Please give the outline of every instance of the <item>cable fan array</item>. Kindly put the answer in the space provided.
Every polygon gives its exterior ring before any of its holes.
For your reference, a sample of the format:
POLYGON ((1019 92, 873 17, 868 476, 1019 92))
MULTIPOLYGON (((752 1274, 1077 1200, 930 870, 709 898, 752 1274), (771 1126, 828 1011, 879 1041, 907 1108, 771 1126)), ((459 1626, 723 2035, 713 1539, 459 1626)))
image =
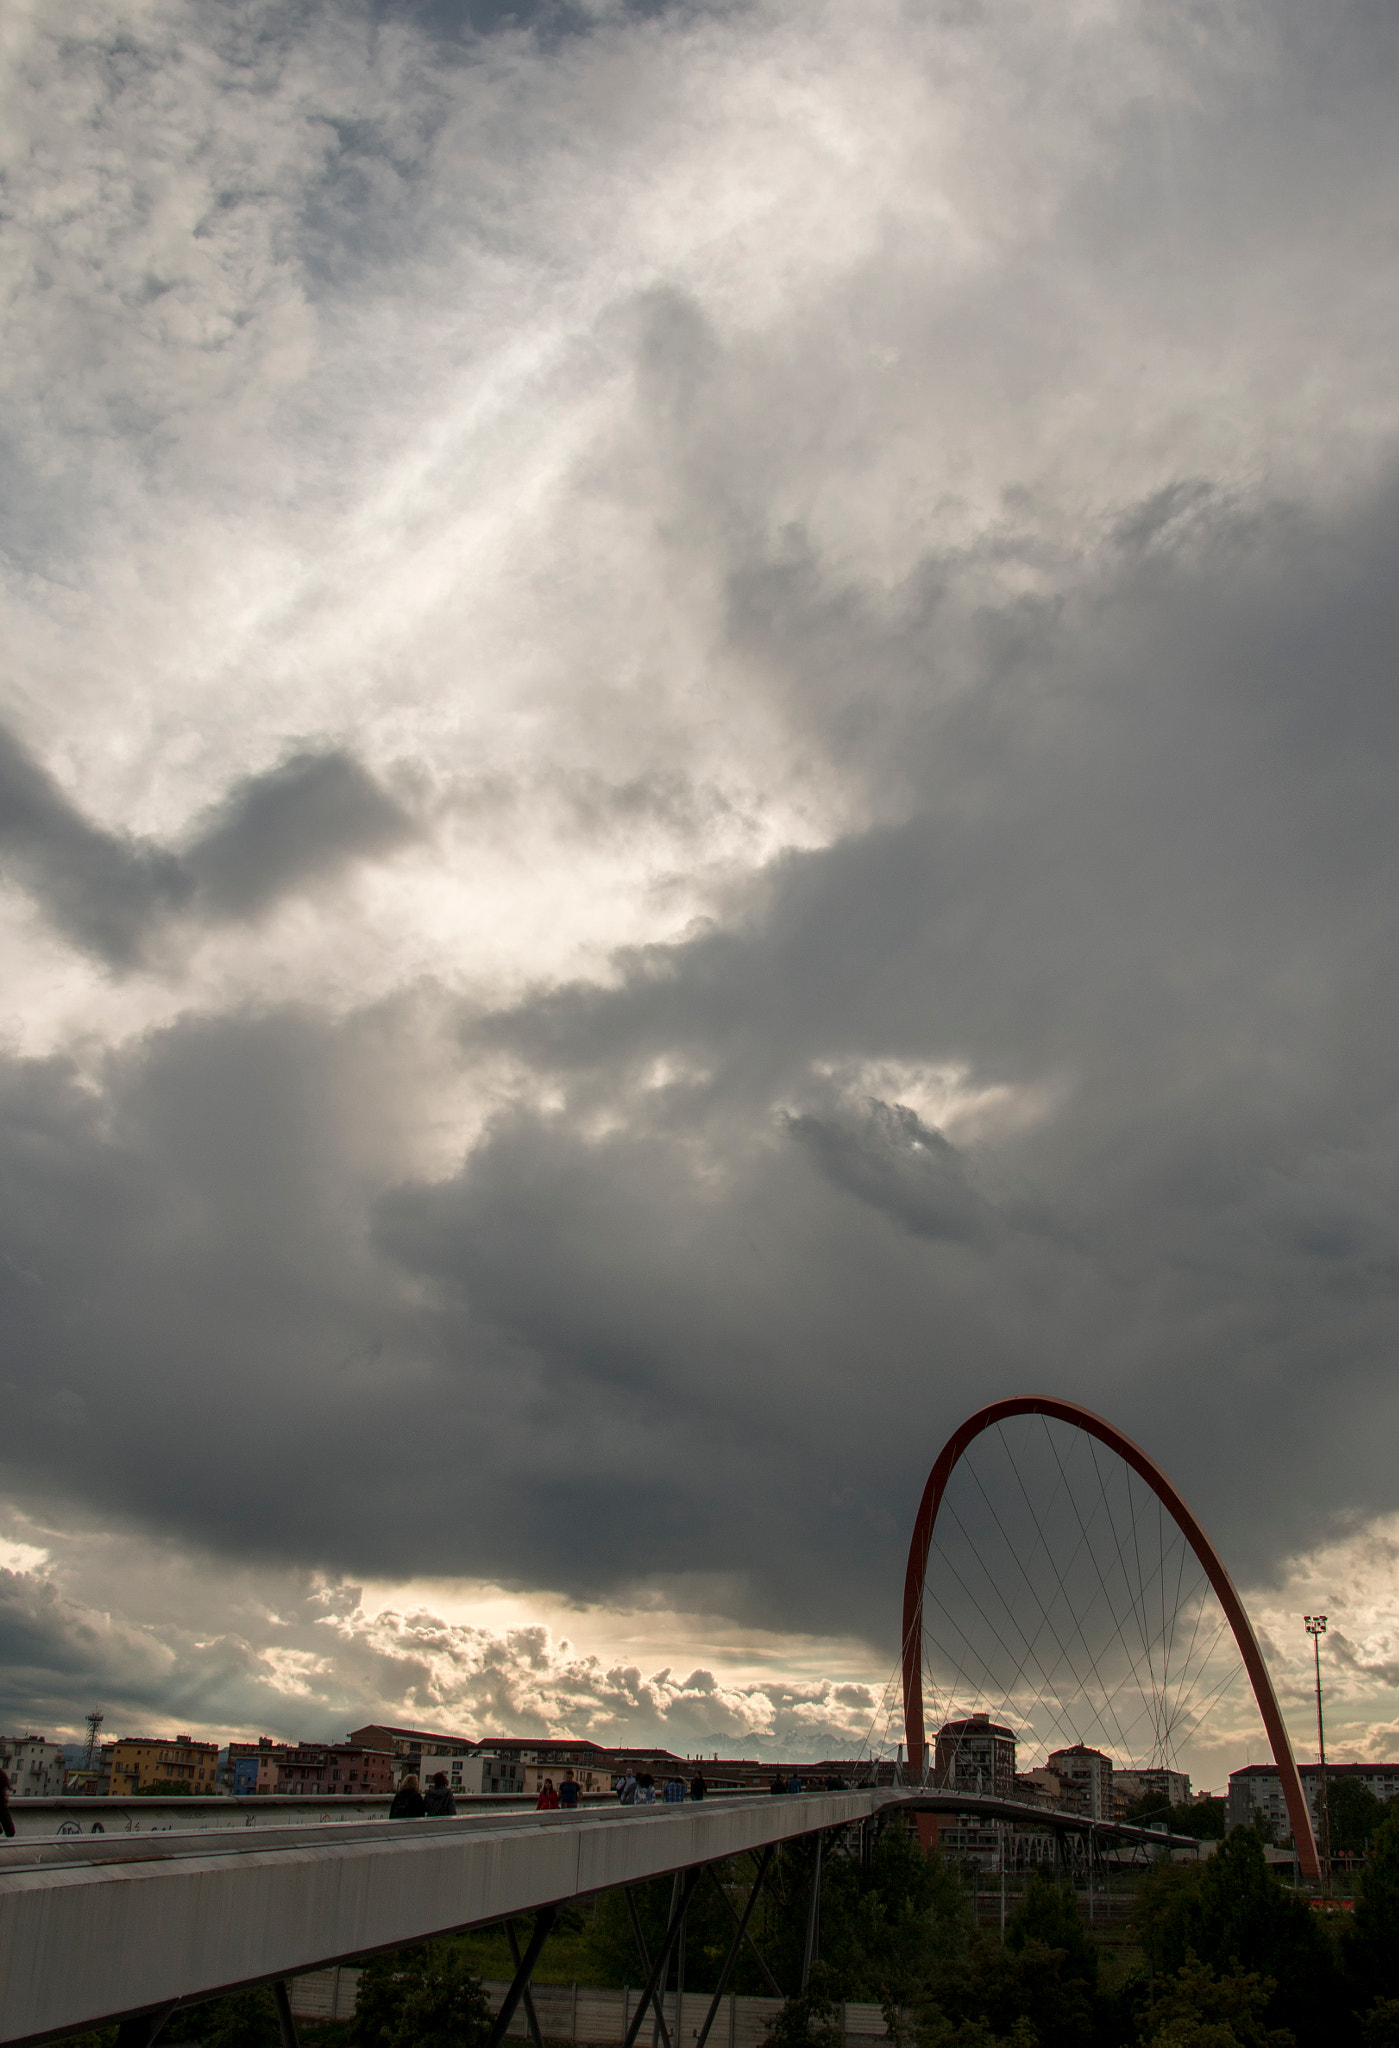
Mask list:
POLYGON ((949 1477, 932 1536, 922 1618, 923 1681, 930 1749, 936 1728, 986 1714, 1016 1735, 1020 1768, 1079 1743, 1104 1751, 1120 1766, 1181 1768, 1187 1749, 1200 1746, 1211 1711, 1237 1700, 1252 1729, 1245 1674, 1231 1630, 1195 1553, 1164 1505, 1129 1465, 1093 1437, 1039 1414, 1000 1420, 968 1446, 949 1477))

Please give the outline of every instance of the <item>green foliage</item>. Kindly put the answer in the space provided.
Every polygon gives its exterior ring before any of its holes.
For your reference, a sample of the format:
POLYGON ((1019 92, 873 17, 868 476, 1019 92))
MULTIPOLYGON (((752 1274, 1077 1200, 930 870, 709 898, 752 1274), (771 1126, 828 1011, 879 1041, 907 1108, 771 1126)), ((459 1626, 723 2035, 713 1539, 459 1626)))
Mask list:
POLYGON ((1227 1833, 1227 1813, 1225 1801, 1219 1797, 1206 1800, 1182 1804, 1170 1809, 1170 1823, 1171 1831, 1201 1840, 1221 1841, 1227 1833))
POLYGON ((1148 1791, 1141 1794, 1124 1808, 1120 1817, 1135 1824, 1144 1824, 1148 1821, 1169 1819, 1171 1805, 1158 1794, 1148 1791))
POLYGON ((161 2030, 160 2044, 197 2043, 202 2048, 279 2048, 280 2031, 271 1991, 259 1989, 229 1994, 177 2010, 161 2030))
POLYGON ((812 1991, 807 1996, 790 1998, 784 2003, 768 2028, 765 2039, 768 2048, 844 2048, 844 2036, 836 2002, 826 1990, 812 1991))
POLYGON ((148 1796, 164 1798, 174 1796, 192 1796, 192 1787, 184 1781, 157 1780, 138 1788, 134 1796, 148 1796))
MULTIPOLYGON (((687 1990, 713 1991, 733 1936, 734 1922, 725 1897, 741 1915, 751 1889, 756 1865, 753 1859, 745 1856, 716 1865, 702 1878, 691 1899, 686 1922, 685 1979, 687 1990)), ((634 1935, 625 1892, 620 1888, 600 1895, 588 1937, 588 1952, 594 1964, 594 1982, 639 1986, 646 1978, 634 1935)), ((653 1957, 665 1938, 673 1892, 672 1878, 666 1877, 630 1888, 648 1954, 653 1957)), ((745 1944, 728 1988, 742 1994, 767 1993, 769 1989, 745 1944)), ((758 1939, 761 1922, 755 1919, 753 1930, 758 1939)))
POLYGON ((1399 2048, 1399 1999, 1382 1998, 1375 2001, 1361 2019, 1359 2033, 1360 2048, 1399 2048))
POLYGON ((1022 1953, 1032 1941, 1064 1955, 1064 1974, 1078 1978, 1091 1987, 1097 1987, 1098 1953, 1080 1918, 1073 1888, 1056 1884, 1037 1869, 1031 1875, 1023 1903, 1013 1912, 1007 1927, 1007 1945, 1014 1953, 1022 1953))
POLYGON ((1387 1808, 1366 1786, 1352 1779, 1327 1779, 1326 1809, 1329 1819, 1330 1848, 1333 1854, 1347 1852, 1359 1854, 1365 1851, 1369 1839, 1377 1833, 1386 1816, 1387 1808))
POLYGON ((997 2035, 984 2018, 970 2018, 957 2023, 935 2012, 920 2026, 917 2038, 917 2048, 1039 2048, 1039 2038, 1031 2022, 1023 2017, 1015 2020, 1008 2034, 997 2035))
MULTIPOLYGON (((972 1926, 959 1882, 938 1857, 925 1855, 913 1831, 896 1826, 883 1829, 873 1844, 867 1866, 846 1858, 827 1858, 823 1874, 820 1925, 821 1962, 834 1997, 896 2006, 916 2000, 941 1968, 965 1956, 972 1926)), ((776 1964, 780 1981, 787 1982, 782 1967, 799 1972, 804 1921, 799 1913, 786 1941, 773 1944, 783 1963, 776 1964)), ((809 1899, 809 1871, 804 1895, 809 1899)))
POLYGON ((358 2048, 475 2048, 486 2040, 492 2023, 489 2005, 480 1982, 460 1948, 448 1941, 422 1943, 375 1959, 365 1968, 358 1987, 354 2029, 358 2048))
POLYGON ((1295 2037, 1289 2030, 1269 2028, 1265 2016, 1276 1987, 1271 1980, 1235 1969, 1221 1975, 1190 1955, 1151 2009, 1143 2039, 1155 2048, 1293 2048, 1295 2037))
POLYGON ((1399 1996, 1399 1811, 1394 1811, 1383 1821, 1372 1837, 1370 1855, 1357 1880, 1357 1900, 1352 1921, 1343 1938, 1343 1953, 1346 1965, 1366 2001, 1378 1998, 1392 2000, 1399 1996))
POLYGON ((1121 1817, 1138 1825, 1165 1824, 1171 1832, 1188 1835, 1201 1840, 1218 1840, 1223 1838, 1227 1827, 1226 1803, 1222 1797, 1170 1806, 1157 1795, 1146 1793, 1130 1805, 1121 1817))
POLYGON ((984 1934, 973 1943, 964 1993, 959 2000, 954 1982, 945 1978, 940 2001, 952 2017, 984 2019, 995 2037, 1012 2037, 1014 2028, 1031 2029, 1039 2048, 1080 2048, 1095 2037, 1097 2003, 1092 1985, 1066 1950, 1029 1937, 1018 1951, 984 1934))
POLYGON ((1162 1865, 1141 1886, 1136 1917, 1138 1939, 1159 1973, 1173 1976, 1193 1957, 1223 1977, 1240 1971, 1271 1979, 1275 1987, 1267 2008, 1269 2025, 1289 2024, 1302 2042, 1325 2041, 1340 1990, 1329 1944, 1304 1900, 1285 1890, 1269 1872, 1257 1832, 1241 1828, 1230 1833, 1213 1856, 1197 1865, 1162 1865))

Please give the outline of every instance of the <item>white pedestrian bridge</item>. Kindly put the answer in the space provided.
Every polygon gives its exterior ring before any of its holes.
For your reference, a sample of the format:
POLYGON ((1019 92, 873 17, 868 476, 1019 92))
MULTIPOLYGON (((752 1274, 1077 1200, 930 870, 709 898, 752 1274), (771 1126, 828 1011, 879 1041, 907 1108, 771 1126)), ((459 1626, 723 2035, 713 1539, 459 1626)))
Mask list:
MULTIPOLYGON (((1089 1824, 1003 1800, 883 1787, 875 1790, 713 1798, 677 1806, 589 1806, 570 1813, 496 1810, 443 1819, 337 1821, 321 1825, 19 1838, 0 1846, 0 2043, 37 2043, 115 2020, 123 2021, 122 2048, 146 2048, 170 2010, 234 1988, 271 1983, 275 1988, 288 2042, 295 2041, 284 1984, 298 1974, 450 1931, 535 1913, 536 1938, 523 1960, 523 1985, 554 1906, 571 1898, 701 1866, 800 1836, 842 1829, 900 1807, 1083 1830, 1089 1824)), ((1100 1832, 1162 1844, 1175 1838, 1120 1828, 1100 1832)))

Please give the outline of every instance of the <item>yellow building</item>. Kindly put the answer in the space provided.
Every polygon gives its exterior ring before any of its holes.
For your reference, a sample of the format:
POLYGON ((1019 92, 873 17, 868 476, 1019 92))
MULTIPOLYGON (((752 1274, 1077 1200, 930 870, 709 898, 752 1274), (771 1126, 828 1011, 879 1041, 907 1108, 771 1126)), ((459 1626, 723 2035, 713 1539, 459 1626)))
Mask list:
POLYGON ((183 1785, 193 1794, 215 1794, 217 1787, 218 1744, 195 1741, 186 1734, 171 1738, 122 1738, 110 1745, 109 1786, 112 1796, 129 1796, 159 1785, 183 1785))

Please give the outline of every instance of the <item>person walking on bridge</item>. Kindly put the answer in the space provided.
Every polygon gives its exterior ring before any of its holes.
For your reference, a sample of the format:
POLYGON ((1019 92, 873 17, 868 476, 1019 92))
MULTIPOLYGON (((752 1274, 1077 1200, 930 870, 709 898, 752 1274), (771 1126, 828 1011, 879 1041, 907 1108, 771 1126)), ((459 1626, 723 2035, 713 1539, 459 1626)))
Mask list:
POLYGON ((617 1797, 620 1804, 633 1805, 637 1802, 638 1790, 637 1779, 630 1766, 625 1766, 617 1786, 617 1797))
POLYGON ((546 1776, 537 1798, 536 1810, 557 1811, 560 1806, 559 1796, 551 1778, 546 1776))
POLYGON ((416 1772, 406 1773, 392 1799, 388 1817, 392 1819, 423 1817, 427 1810, 416 1772))
POLYGON ((0 1831, 8 1838, 14 1838, 16 1831, 15 1824, 10 1810, 9 1795, 11 1788, 11 1781, 7 1772, 0 1767, 0 1831))
POLYGON ((456 1808, 446 1773, 439 1770, 433 1777, 425 1796, 425 1810, 428 1817, 455 1816, 456 1808))
POLYGON ((668 1804, 683 1803, 687 1797, 684 1780, 676 1772, 667 1781, 663 1790, 663 1801, 668 1804))
POLYGON ((573 1810, 578 1807, 580 1790, 574 1771, 570 1767, 565 1772, 558 1789, 560 1807, 565 1810, 573 1810))
POLYGON ((689 1796, 692 1801, 702 1800, 707 1794, 707 1784, 701 1771, 697 1769, 690 1783, 689 1796))

